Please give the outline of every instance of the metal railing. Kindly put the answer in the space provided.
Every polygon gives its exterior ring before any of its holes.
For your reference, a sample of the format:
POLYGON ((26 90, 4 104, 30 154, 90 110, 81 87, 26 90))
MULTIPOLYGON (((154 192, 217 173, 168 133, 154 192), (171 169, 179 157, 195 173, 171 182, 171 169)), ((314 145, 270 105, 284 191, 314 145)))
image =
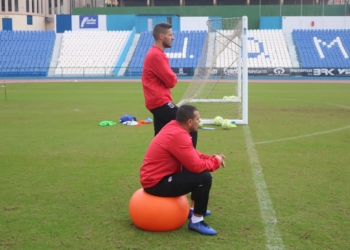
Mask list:
POLYGON ((45 67, 12 67, 0 66, 0 77, 113 77, 118 76, 118 72, 120 76, 137 76, 141 75, 142 68, 129 68, 99 67, 45 67))
MULTIPOLYGON (((69 78, 91 78, 96 77, 96 78, 129 77, 140 77, 142 74, 142 67, 122 67, 118 68, 110 67, 69 67, 65 68, 59 67, 8 67, 0 66, 0 78, 23 77, 31 77, 36 78, 40 77, 69 78)), ((350 77, 350 68, 342 67, 332 67, 297 68, 279 67, 271 67, 269 68, 248 68, 248 74, 251 76, 341 76, 350 77)), ((210 72, 210 76, 217 77, 226 77, 237 76, 237 69, 231 68, 207 68, 210 72)), ((191 77, 196 73, 196 68, 192 67, 179 67, 171 69, 179 76, 186 76, 191 77)))

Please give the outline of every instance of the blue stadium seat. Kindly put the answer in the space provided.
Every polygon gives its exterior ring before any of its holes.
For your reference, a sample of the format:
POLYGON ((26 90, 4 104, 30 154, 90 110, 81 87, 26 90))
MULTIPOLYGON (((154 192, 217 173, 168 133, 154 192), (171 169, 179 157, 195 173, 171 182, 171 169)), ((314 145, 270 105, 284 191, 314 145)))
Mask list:
POLYGON ((0 75, 9 77, 26 76, 45 76, 50 62, 54 44, 55 34, 53 31, 0 31, 0 75), (44 67, 42 71, 35 70, 35 67, 44 67), (44 37, 50 38, 45 40, 44 37))
POLYGON ((340 67, 346 68, 350 67, 350 29, 336 29, 314 30, 299 30, 297 29, 292 32, 293 39, 296 46, 296 49, 299 61, 302 67, 325 67, 329 68, 340 67))
MULTIPOLYGON (((173 32, 175 39, 171 48, 165 50, 165 53, 167 53, 171 67, 196 67, 200 56, 202 51, 203 46, 205 42, 207 33, 206 31, 175 31, 173 32), (182 54, 185 43, 185 38, 187 38, 185 54, 182 54)), ((151 32, 147 31, 141 33, 140 39, 135 50, 133 57, 129 65, 129 69, 126 71, 125 75, 140 75, 142 71, 143 64, 143 60, 146 54, 151 47, 154 43, 153 37, 151 32)))

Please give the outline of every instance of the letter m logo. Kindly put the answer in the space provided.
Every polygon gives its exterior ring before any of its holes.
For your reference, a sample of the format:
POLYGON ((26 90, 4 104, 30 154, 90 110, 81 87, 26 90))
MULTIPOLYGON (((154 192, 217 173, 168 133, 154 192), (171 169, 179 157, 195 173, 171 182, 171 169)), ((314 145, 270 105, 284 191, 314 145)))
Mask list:
POLYGON ((320 57, 321 58, 325 58, 325 53, 324 53, 326 49, 330 49, 337 44, 342 56, 346 59, 350 58, 344 47, 340 38, 338 37, 336 37, 333 41, 328 44, 320 39, 319 39, 316 37, 314 37, 313 40, 317 50, 320 57))

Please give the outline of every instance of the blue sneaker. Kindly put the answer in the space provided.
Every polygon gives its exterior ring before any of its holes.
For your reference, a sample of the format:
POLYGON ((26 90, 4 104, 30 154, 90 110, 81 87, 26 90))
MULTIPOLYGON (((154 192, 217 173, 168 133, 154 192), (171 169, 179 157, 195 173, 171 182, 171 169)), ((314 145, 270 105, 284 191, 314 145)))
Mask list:
MULTIPOLYGON (((193 214, 193 210, 190 209, 188 217, 190 220, 193 214)), ((211 215, 211 211, 210 210, 206 210, 206 214, 203 216, 207 216, 211 215)))
POLYGON ((201 221, 197 223, 192 223, 191 219, 188 224, 189 229, 200 233, 206 235, 213 235, 217 234, 217 232, 203 221, 201 221))

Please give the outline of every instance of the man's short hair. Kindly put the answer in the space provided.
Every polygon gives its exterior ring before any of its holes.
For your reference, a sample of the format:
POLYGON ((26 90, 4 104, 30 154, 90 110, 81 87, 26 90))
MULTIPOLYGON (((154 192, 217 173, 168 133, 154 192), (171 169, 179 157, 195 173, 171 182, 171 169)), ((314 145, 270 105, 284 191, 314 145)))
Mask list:
POLYGON ((194 106, 190 105, 181 105, 177 111, 176 117, 176 121, 180 123, 184 123, 186 122, 190 119, 194 119, 195 115, 194 112, 199 110, 194 106))
POLYGON ((159 23, 154 27, 153 32, 153 36, 156 41, 158 39, 160 34, 165 34, 167 30, 171 29, 172 27, 172 25, 168 23, 159 23))

